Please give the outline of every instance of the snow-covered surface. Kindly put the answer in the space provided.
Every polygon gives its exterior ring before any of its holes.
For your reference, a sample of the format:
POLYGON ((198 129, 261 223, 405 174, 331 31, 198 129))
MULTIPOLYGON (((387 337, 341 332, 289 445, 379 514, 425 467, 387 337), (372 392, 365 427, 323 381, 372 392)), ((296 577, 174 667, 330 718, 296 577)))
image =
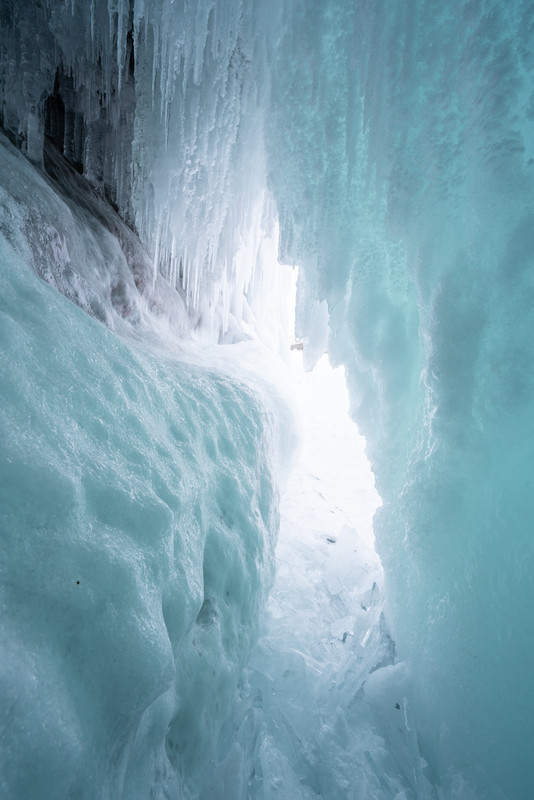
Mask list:
POLYGON ((256 749, 254 797, 279 798, 347 797, 355 797, 378 778, 365 762, 364 752, 376 751, 376 736, 364 709, 363 686, 370 668, 393 663, 393 646, 381 614, 382 570, 374 549, 372 519, 379 500, 364 450, 364 441, 348 416, 348 401, 342 368, 334 372, 324 355, 310 374, 302 370, 303 353, 292 352, 289 365, 301 438, 299 452, 281 498, 281 527, 276 553, 277 571, 260 640, 252 653, 249 680, 262 713, 256 749))

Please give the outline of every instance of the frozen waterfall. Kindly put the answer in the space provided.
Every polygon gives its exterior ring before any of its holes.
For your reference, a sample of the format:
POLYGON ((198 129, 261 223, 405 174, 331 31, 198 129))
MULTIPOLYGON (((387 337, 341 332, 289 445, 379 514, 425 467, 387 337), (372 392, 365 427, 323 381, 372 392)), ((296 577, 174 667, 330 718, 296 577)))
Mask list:
POLYGON ((530 0, 194 0, 4 0, 0 4, 0 538, 0 796, 8 798, 279 800, 529 800, 533 797, 534 699, 530 669, 534 635, 532 560, 534 409, 534 7, 530 0), (324 351, 334 367, 344 367, 352 417, 362 433, 381 502, 372 522, 376 552, 362 542, 371 517, 356 476, 344 504, 332 499, 349 473, 340 454, 363 447, 346 432, 336 446, 324 410, 313 430, 328 443, 317 465, 322 501, 314 491, 304 434, 298 470, 288 477, 299 426, 288 399, 293 355, 324 385, 324 351), (289 352, 288 302, 298 264, 295 334, 303 352, 289 352))

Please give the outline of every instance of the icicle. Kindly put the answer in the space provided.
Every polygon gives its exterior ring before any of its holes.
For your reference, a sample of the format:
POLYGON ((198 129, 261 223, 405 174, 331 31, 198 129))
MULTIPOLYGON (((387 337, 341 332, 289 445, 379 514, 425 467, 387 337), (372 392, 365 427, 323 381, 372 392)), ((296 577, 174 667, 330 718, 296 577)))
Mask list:
POLYGON ((187 251, 187 247, 184 247, 182 259, 182 287, 187 294, 189 286, 188 266, 187 251))
POLYGON ((158 222, 156 237, 154 258, 153 267, 153 277, 152 290, 155 291, 157 279, 159 268, 160 248, 161 234, 161 224, 158 222))
POLYGON ((222 287, 221 287, 223 306, 223 313, 222 320, 223 334, 228 330, 229 314, 229 296, 227 276, 228 275, 224 274, 222 280, 222 287))
POLYGON ((171 281, 170 281, 172 289, 176 289, 176 255, 175 257, 176 241, 174 235, 172 236, 171 251, 171 257, 170 255, 171 263, 171 281))
POLYGON ((200 272, 198 259, 194 266, 194 283, 193 304, 193 308, 197 309, 199 305, 200 293, 200 272))
POLYGON ((154 107, 156 88, 157 66, 157 59, 159 47, 159 30, 158 26, 153 26, 153 40, 154 38, 153 47, 152 72, 151 91, 152 107, 152 111, 154 111, 154 107))
POLYGON ((118 0, 117 15, 117 34, 116 57, 118 73, 118 92, 120 96, 122 85, 122 78, 123 66, 125 58, 125 44, 126 46, 124 29, 123 6, 123 0, 118 0))
POLYGON ((185 252, 184 254, 184 266, 185 282, 184 289, 185 287, 186 304, 186 308, 189 312, 190 308, 190 262, 186 259, 185 252))

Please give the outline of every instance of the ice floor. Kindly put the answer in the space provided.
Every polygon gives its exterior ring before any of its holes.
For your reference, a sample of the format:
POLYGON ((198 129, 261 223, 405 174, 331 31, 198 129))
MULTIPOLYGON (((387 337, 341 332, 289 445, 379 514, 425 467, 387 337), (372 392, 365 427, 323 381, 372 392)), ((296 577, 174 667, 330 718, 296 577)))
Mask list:
POLYGON ((337 649, 341 658, 347 639, 366 635, 368 620, 356 596, 383 583, 380 563, 374 551, 372 524, 373 515, 380 502, 365 453, 365 442, 348 416, 348 400, 342 369, 332 370, 325 355, 311 373, 303 373, 300 354, 293 353, 291 368, 294 378, 296 410, 300 427, 301 442, 296 461, 281 500, 281 527, 277 553, 277 580, 269 603, 270 636, 279 635, 282 628, 290 627, 300 650, 308 652, 322 673, 337 649))
POLYGON ((325 355, 310 374, 302 370, 302 354, 294 352, 289 363, 290 380, 300 434, 300 447, 281 499, 281 529, 276 553, 277 573, 259 641, 253 650, 247 674, 248 683, 240 738, 245 738, 245 729, 252 743, 251 776, 245 796, 249 798, 295 800, 353 798, 417 797, 420 780, 413 773, 421 768, 415 741, 409 746, 403 695, 393 695, 402 686, 404 665, 395 665, 395 646, 387 627, 382 604, 383 573, 375 551, 371 520, 380 501, 365 453, 365 442, 348 416, 348 399, 342 369, 332 370, 325 355))

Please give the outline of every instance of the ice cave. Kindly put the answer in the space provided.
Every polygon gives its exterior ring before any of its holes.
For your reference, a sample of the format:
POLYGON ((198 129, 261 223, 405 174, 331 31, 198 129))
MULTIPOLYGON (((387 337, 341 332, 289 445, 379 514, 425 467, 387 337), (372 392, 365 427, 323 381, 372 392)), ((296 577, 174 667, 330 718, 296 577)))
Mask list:
POLYGON ((534 797, 534 222, 534 0, 0 0, 0 799, 9 800, 530 800, 534 797))

